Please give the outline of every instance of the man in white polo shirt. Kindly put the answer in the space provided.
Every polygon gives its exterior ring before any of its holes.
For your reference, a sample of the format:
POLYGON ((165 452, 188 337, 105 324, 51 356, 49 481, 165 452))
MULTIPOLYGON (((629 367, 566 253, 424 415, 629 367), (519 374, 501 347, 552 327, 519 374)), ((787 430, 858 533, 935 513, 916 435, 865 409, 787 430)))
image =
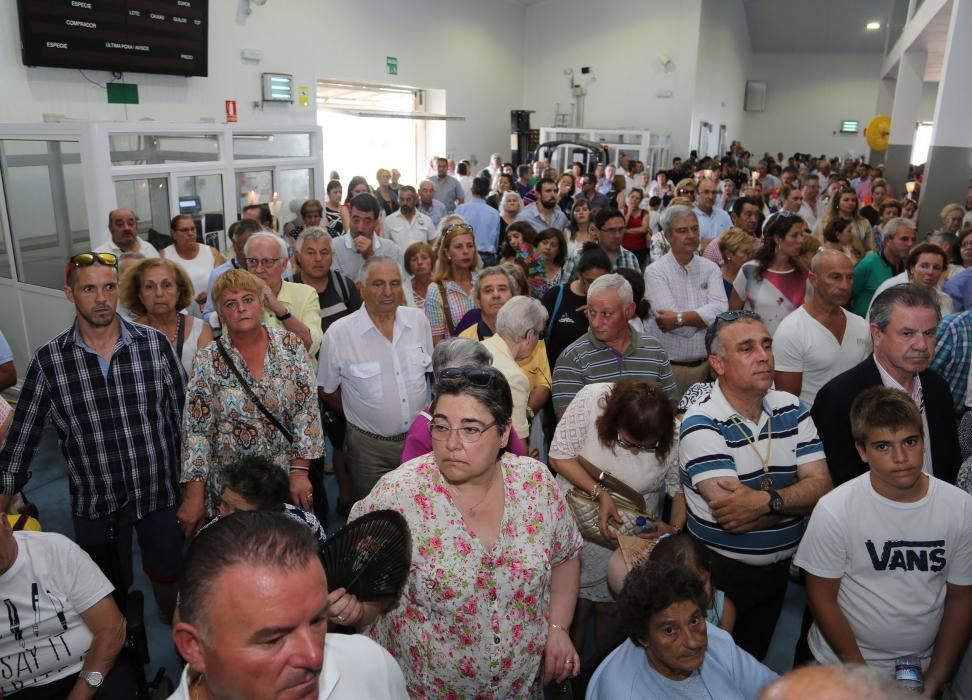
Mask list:
POLYGON ((160 256, 153 245, 138 236, 137 229, 137 217, 132 210, 123 208, 110 211, 108 227, 111 237, 111 241, 102 244, 94 249, 95 253, 108 252, 119 256, 125 253, 140 253, 146 258, 156 258, 160 256))
POLYGON ((870 328, 865 320, 843 308, 849 301, 853 284, 853 261, 842 251, 821 248, 812 259, 809 280, 814 292, 811 299, 781 322, 774 336, 774 354, 776 359, 775 388, 798 396, 809 409, 813 404, 818 390, 832 378, 862 362, 871 352, 870 328))
POLYGON ((392 240, 400 249, 405 250, 410 244, 420 241, 433 245, 437 236, 437 230, 429 216, 417 210, 418 195, 414 187, 406 185, 399 188, 399 209, 390 215, 386 216, 383 224, 386 237, 392 240))
POLYGON ((427 399, 426 373, 431 371, 432 340, 429 322, 422 310, 398 305, 402 284, 400 268, 394 259, 373 255, 362 266, 358 281, 364 304, 358 311, 335 322, 326 332, 321 348, 318 384, 321 397, 332 411, 343 413, 348 423, 344 446, 346 466, 350 474, 352 502, 364 498, 381 476, 399 466, 405 436, 414 419, 424 407, 427 399))
POLYGON ((666 209, 661 220, 663 233, 670 246, 670 251, 645 269, 645 297, 651 305, 652 315, 646 330, 667 352, 677 387, 676 393, 679 399, 692 384, 704 380, 708 373, 708 365, 705 343, 705 331, 718 314, 728 310, 727 300, 721 280, 721 272, 716 264, 696 254, 699 244, 700 231, 696 214, 688 206, 674 205, 666 209))

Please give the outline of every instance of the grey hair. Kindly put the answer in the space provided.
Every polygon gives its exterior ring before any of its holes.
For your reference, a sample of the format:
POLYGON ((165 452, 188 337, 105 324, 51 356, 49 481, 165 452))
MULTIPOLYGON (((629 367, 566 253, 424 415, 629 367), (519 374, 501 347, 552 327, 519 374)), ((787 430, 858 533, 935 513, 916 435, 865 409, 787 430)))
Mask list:
POLYGON ((251 250, 254 244, 262 240, 271 240, 278 245, 281 259, 286 260, 289 256, 287 244, 282 238, 274 233, 264 230, 262 230, 255 233, 248 238, 244 245, 244 256, 249 256, 251 250))
POLYGON ((500 265, 484 268, 481 272, 480 270, 474 289, 474 298, 479 301, 480 295, 480 288, 483 278, 494 275, 501 275, 505 276, 508 282, 511 294, 515 296, 519 294, 518 285, 512 274, 504 267, 500 265))
POLYGON ((318 226, 304 228, 299 235, 294 246, 296 251, 301 252, 304 242, 309 240, 313 242, 327 240, 329 245, 333 249, 331 236, 327 230, 318 226))
POLYGON ((896 238, 899 227, 905 227, 914 231, 916 226, 915 222, 910 219, 902 217, 896 217, 891 219, 881 228, 885 238, 896 238))
POLYGON ((737 323, 758 323, 765 326, 764 322, 759 315, 754 313, 753 315, 742 316, 732 321, 715 321, 716 327, 714 332, 710 329, 709 333, 713 333, 712 340, 707 354, 722 357, 724 356, 725 348, 722 338, 724 328, 737 323))
POLYGON ((522 340, 532 330, 540 335, 548 318, 548 312, 538 300, 532 297, 514 296, 502 306, 497 315, 496 324, 496 333, 506 340, 515 341, 522 340))
POLYGON ((929 235, 926 242, 948 246, 949 249, 953 248, 956 242, 957 238, 956 234, 954 233, 943 231, 937 231, 939 232, 934 232, 929 235))
POLYGON ((388 256, 374 255, 364 261, 358 273, 356 280, 357 284, 366 285, 369 274, 371 268, 379 264, 390 263, 397 269, 401 278, 404 279, 401 267, 395 259, 388 256))
MULTIPOLYGON (((827 688, 840 687, 847 691, 848 696, 852 695, 860 700, 906 700, 915 698, 914 693, 902 687, 889 675, 885 674, 874 668, 863 664, 837 664, 825 666, 807 666, 795 669, 777 679, 765 688, 759 696, 760 700, 779 700, 790 697, 794 688, 790 686, 792 675, 826 674, 831 677, 826 681, 818 676, 817 680, 827 688)), ((799 682, 792 679, 793 684, 799 682)))
POLYGON ((505 204, 507 200, 515 198, 519 203, 521 211, 525 206, 522 199, 519 193, 513 190, 509 190, 502 195, 500 202, 500 209, 505 204))
POLYGON ((841 255, 845 258, 851 261, 853 266, 853 259, 847 253, 842 250, 838 250, 830 248, 820 247, 811 259, 810 268, 814 274, 819 274, 820 267, 823 263, 824 258, 833 255, 841 255))
POLYGON ((670 237, 672 228, 676 219, 683 218, 690 216, 697 219, 696 215, 693 208, 683 205, 674 205, 666 208, 661 217, 660 224, 663 232, 666 237, 670 237))
POLYGON ((906 308, 933 308, 936 313, 937 320, 941 321, 941 309, 935 294, 930 290, 912 283, 893 285, 880 293, 872 302, 868 316, 870 324, 876 326, 882 333, 887 331, 893 309, 896 304, 906 308))
POLYGON ((435 347, 432 357, 432 368, 433 376, 437 379, 442 370, 457 367, 486 367, 492 365, 492 356, 485 346, 473 339, 458 337, 444 339, 435 347))
POLYGON ((608 291, 615 291, 618 295, 625 306, 633 303, 633 292, 630 283, 617 273, 603 275, 592 282, 588 289, 587 296, 588 303, 596 296, 601 293, 608 291))

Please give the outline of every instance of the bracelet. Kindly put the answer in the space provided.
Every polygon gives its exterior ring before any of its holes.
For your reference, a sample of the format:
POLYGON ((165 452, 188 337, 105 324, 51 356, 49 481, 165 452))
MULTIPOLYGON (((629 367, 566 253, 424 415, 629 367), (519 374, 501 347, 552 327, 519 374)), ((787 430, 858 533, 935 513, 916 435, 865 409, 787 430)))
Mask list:
POLYGON ((549 628, 554 630, 558 630, 562 631, 566 633, 567 631, 565 627, 555 623, 549 623, 549 628))
POLYGON ((292 316, 291 312, 288 310, 287 312, 281 315, 276 316, 277 320, 283 322, 291 318, 292 316))
POLYGON ((592 491, 588 492, 591 500, 598 500, 600 495, 603 490, 603 486, 601 483, 597 483, 592 491))
POLYGON ((309 467, 297 466, 290 466, 288 472, 292 474, 296 472, 300 472, 309 473, 309 467))

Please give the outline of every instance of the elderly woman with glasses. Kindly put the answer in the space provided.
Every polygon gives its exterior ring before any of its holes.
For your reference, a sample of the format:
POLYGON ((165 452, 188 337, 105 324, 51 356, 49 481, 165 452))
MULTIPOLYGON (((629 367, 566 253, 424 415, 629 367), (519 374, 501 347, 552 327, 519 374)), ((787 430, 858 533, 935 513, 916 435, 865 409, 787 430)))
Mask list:
MULTIPOLYGON (((675 419, 669 398, 656 384, 642 380, 626 379, 615 383, 593 383, 582 388, 568 406, 557 426, 549 452, 551 467, 559 474, 558 481, 564 490, 579 489, 596 499, 599 507, 599 531, 605 540, 616 540, 617 528, 622 525, 615 503, 608 492, 583 464, 582 460, 597 470, 605 470, 644 496, 656 533, 678 531, 686 521, 685 501, 679 484, 675 419), (661 515, 666 494, 673 499, 671 523, 663 522, 661 515)), ((581 583, 577 613, 572 634, 576 648, 583 648, 587 617, 594 611, 596 644, 599 656, 608 651, 617 639, 616 606, 606 584, 607 567, 612 550, 588 540, 581 559, 581 583)))
MULTIPOLYGON (((416 458, 384 476, 367 497, 352 509, 351 520, 380 508, 402 512, 411 530, 412 566, 401 599, 388 611, 366 602, 357 625, 372 625, 368 634, 389 650, 401 665, 411 697, 454 697, 541 698, 540 682, 561 681, 578 673, 580 660, 568 634, 577 593, 582 540, 563 497, 545 465, 527 457, 516 457, 507 450, 511 429, 512 398, 508 383, 498 371, 486 367, 443 371, 435 386, 430 425, 433 452, 416 458)), ((343 608, 348 604, 336 596, 331 605, 343 608)))
POLYGON ((209 278, 215 267, 223 264, 225 260, 221 253, 214 247, 201 243, 197 239, 197 230, 192 216, 181 214, 174 217, 170 223, 170 233, 173 243, 160 251, 160 256, 171 260, 182 267, 187 273, 196 292, 195 305, 192 309, 193 314, 202 317, 202 308, 206 302, 209 278))
POLYGON ((440 223, 441 234, 438 243, 436 264, 425 301, 425 311, 431 326, 434 345, 446 338, 457 336, 457 325, 466 313, 475 307, 473 292, 478 272, 478 255, 472 226, 460 216, 446 216, 440 223))
POLYGON ((178 516, 187 538, 198 528, 207 510, 212 514, 222 491, 221 465, 246 456, 265 456, 289 476, 291 502, 307 511, 313 507, 313 492, 308 476, 310 461, 323 455, 324 445, 316 387, 316 376, 299 336, 285 329, 268 327, 263 321, 264 282, 243 269, 223 272, 212 288, 215 306, 226 332, 198 353, 193 375, 190 380, 183 418, 181 482, 186 486, 178 516))

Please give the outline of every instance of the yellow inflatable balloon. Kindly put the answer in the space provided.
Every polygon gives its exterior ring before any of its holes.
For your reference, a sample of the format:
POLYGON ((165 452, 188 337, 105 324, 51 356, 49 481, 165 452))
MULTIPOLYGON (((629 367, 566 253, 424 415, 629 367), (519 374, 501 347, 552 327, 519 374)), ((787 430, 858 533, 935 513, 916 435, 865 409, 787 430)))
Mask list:
POLYGON ((872 150, 880 152, 887 149, 889 140, 891 121, 890 117, 886 115, 877 115, 872 118, 865 129, 865 136, 867 144, 872 150))

